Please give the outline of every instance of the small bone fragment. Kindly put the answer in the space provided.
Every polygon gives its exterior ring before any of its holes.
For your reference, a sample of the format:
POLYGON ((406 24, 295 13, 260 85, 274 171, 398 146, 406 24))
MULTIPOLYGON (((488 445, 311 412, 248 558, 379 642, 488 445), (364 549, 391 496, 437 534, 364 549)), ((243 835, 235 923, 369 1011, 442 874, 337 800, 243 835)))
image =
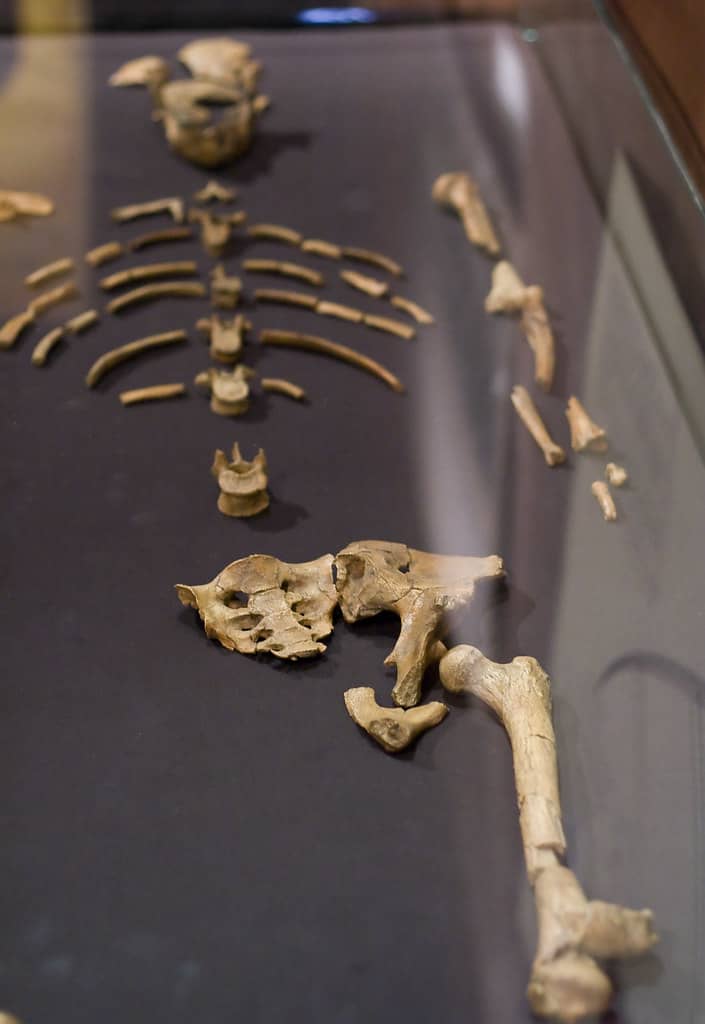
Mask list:
POLYGON ((340 246, 318 239, 305 239, 300 246, 301 250, 308 253, 335 260, 341 260, 343 256, 343 252, 340 246))
POLYGON ((38 367, 44 366, 51 351, 64 335, 64 327, 57 327, 46 334, 36 345, 32 353, 31 360, 32 364, 38 367))
POLYGON ((333 557, 329 554, 307 563, 289 564, 267 555, 256 554, 231 563, 209 583, 199 586, 175 585, 181 604, 197 609, 208 637, 217 640, 228 650, 249 654, 268 652, 279 658, 294 660, 316 656, 327 649, 320 641, 333 631, 333 615, 337 601, 332 575, 333 557))
POLYGON ((141 203, 131 204, 116 208, 111 211, 111 218, 118 222, 126 222, 140 217, 165 213, 169 213, 177 224, 183 223, 185 214, 183 200, 178 197, 168 197, 141 203))
POLYGON ((424 309, 419 305, 411 300, 393 294, 390 299, 391 304, 397 308, 409 314, 415 319, 417 323, 427 325, 436 323, 434 318, 424 309))
POLYGON ((617 520, 617 513, 615 504, 606 482, 600 480, 592 483, 591 488, 592 493, 598 501, 605 521, 612 522, 617 520))
POLYGON ((210 180, 203 188, 194 193, 193 197, 197 202, 208 203, 212 201, 229 202, 234 201, 237 196, 237 189, 225 186, 214 180, 210 180))
POLYGON ((279 378, 262 378, 261 383, 262 389, 267 392, 283 394, 297 401, 306 400, 306 394, 303 388, 285 379, 279 378))
POLYGON ((69 272, 73 270, 75 265, 73 259, 66 257, 55 261, 39 268, 25 277, 24 284, 29 287, 35 287, 43 284, 52 278, 69 272))
POLYGON ((50 216, 54 211, 54 204, 52 200, 42 194, 12 190, 6 190, 0 189, 0 222, 12 220, 18 216, 50 216))
POLYGON ((260 343, 283 347, 296 348, 333 357, 357 367, 377 377, 398 393, 403 393, 404 389, 403 385, 397 377, 379 363, 346 346, 315 336, 287 331, 265 329, 260 332, 260 343))
POLYGON ((110 301, 106 307, 107 313, 117 313, 134 304, 164 297, 202 297, 206 295, 206 287, 199 282, 189 282, 169 281, 161 283, 144 285, 125 293, 110 301))
POLYGON ((167 242, 189 239, 193 237, 193 229, 187 226, 183 226, 164 229, 146 233, 138 236, 128 242, 127 247, 132 251, 137 251, 150 246, 167 242))
POLYGON ((370 687, 358 687, 345 691, 344 696, 345 705, 350 717, 389 753, 397 753, 407 747, 422 733, 440 723, 448 713, 448 707, 439 701, 406 710, 382 707, 376 702, 374 690, 370 687))
POLYGON ((305 308, 312 310, 317 309, 319 302, 317 297, 304 293, 273 289, 255 289, 255 300, 258 302, 265 302, 289 305, 305 308))
POLYGON ((85 255, 84 260, 91 266, 96 267, 100 266, 117 258, 123 254, 125 250, 122 244, 116 241, 112 241, 96 247, 88 251, 85 255))
POLYGON ((160 56, 148 55, 130 60, 117 69, 108 79, 109 85, 116 87, 147 86, 155 90, 170 79, 170 69, 168 63, 160 56))
POLYGON ((207 253, 214 258, 218 258, 222 256, 231 237, 232 227, 244 223, 246 216, 245 211, 239 211, 223 215, 217 215, 201 209, 196 208, 189 210, 189 221, 201 223, 201 241, 207 253))
POLYGON ((497 255, 501 249, 492 224, 476 183, 469 175, 463 172, 452 172, 441 175, 435 182, 432 191, 432 199, 439 204, 453 209, 461 220, 467 237, 472 244, 484 249, 492 255, 497 255))
POLYGON ((565 413, 569 423, 571 436, 571 446, 575 452, 583 452, 604 453, 608 447, 606 431, 600 427, 590 418, 581 402, 574 396, 570 396, 565 413))
POLYGON ((364 324, 375 329, 398 336, 407 340, 413 339, 416 333, 413 327, 390 318, 366 314, 364 317, 364 324))
POLYGON ((85 379, 87 387, 94 387, 105 374, 119 364, 151 349, 185 341, 187 340, 186 332, 182 330, 175 330, 146 337, 129 343, 104 353, 90 368, 85 379))
POLYGON ((252 238, 273 240, 299 247, 303 241, 303 236, 292 229, 279 225, 264 223, 251 225, 247 230, 247 234, 252 238))
POLYGON ((260 448, 253 461, 243 460, 237 442, 233 446, 230 462, 222 450, 216 450, 211 472, 218 482, 220 493, 217 504, 219 511, 225 515, 241 518, 249 517, 259 514, 269 506, 267 463, 264 450, 260 448))
POLYGON ((211 272, 211 303, 220 309, 233 309, 238 305, 242 290, 242 283, 239 277, 227 275, 223 264, 217 264, 211 272))
POLYGON ((128 406, 148 401, 162 400, 183 395, 186 391, 186 386, 182 383, 172 383, 174 384, 155 385, 142 388, 124 391, 119 394, 119 400, 123 406, 128 406))
POLYGON ((24 329, 35 321, 35 314, 30 307, 28 309, 10 318, 0 329, 0 349, 10 349, 15 343, 24 329))
POLYGON ((552 467, 565 462, 565 451, 553 441, 528 391, 522 385, 516 385, 513 389, 511 395, 511 401, 520 418, 543 453, 548 466, 552 467))
POLYGON ((373 297, 380 298, 386 296, 389 291, 389 286, 387 282, 350 270, 341 270, 340 275, 341 279, 350 286, 364 293, 373 297))
POLYGON ((125 269, 100 279, 100 287, 104 290, 111 290, 136 281, 172 276, 190 276, 198 274, 198 268, 195 261, 185 260, 151 264, 125 269))
POLYGON ((628 480, 628 474, 625 468, 613 462, 609 462, 605 468, 605 477, 609 484, 615 487, 622 487, 628 480))
POLYGON ((259 273, 271 273, 298 279, 314 286, 321 286, 325 283, 323 277, 319 272, 292 262, 263 259, 245 259, 242 263, 243 269, 248 272, 259 273))
POLYGON ((329 316, 355 323, 360 323, 364 320, 364 315, 361 311, 348 306, 333 302, 322 300, 315 305, 315 311, 320 315, 329 316))
POLYGON ((241 314, 232 319, 227 319, 214 314, 207 318, 200 319, 196 325, 199 330, 208 332, 210 339, 210 354, 212 358, 227 363, 236 363, 241 356, 246 332, 252 329, 252 324, 241 314))
POLYGON ((523 330, 534 355, 535 368, 534 379, 545 391, 549 391, 553 381, 555 365, 555 344, 543 300, 543 290, 537 286, 527 286, 521 319, 523 330))
POLYGON ((534 1013, 568 1022, 607 1010, 611 996, 611 984, 593 957, 618 958, 633 956, 647 951, 656 940, 650 910, 636 911, 599 901, 587 901, 573 873, 561 864, 565 851, 565 838, 562 826, 555 738, 551 714, 550 680, 534 658, 517 656, 509 665, 490 662, 474 647, 463 645, 454 647, 441 658, 439 668, 442 685, 452 693, 471 693, 486 703, 500 719, 511 741, 521 831, 528 877, 534 890, 539 926, 538 946, 527 994, 534 1013))
POLYGON ((385 270, 395 276, 399 277, 403 276, 403 268, 395 261, 385 255, 369 250, 352 247, 343 247, 342 252, 344 257, 355 261, 364 262, 378 267, 385 270))
POLYGON ((34 316, 38 316, 64 301, 74 298, 79 294, 75 282, 71 281, 63 285, 58 286, 50 290, 39 295, 29 303, 28 308, 34 316))
POLYGON ((68 320, 64 326, 66 331, 72 335, 76 335, 86 330, 96 323, 99 319, 99 313, 94 309, 89 309, 68 320))
POLYGON ((194 381, 196 385, 210 391, 210 410, 218 415, 229 416, 236 416, 244 414, 249 409, 249 399, 250 391, 248 381, 256 375, 251 368, 241 364, 236 367, 231 371, 223 371, 211 368, 198 374, 194 381))
POLYGON ((518 313, 523 309, 526 298, 526 286, 511 263, 506 260, 501 260, 493 268, 491 289, 485 301, 485 311, 490 314, 503 313, 518 313))

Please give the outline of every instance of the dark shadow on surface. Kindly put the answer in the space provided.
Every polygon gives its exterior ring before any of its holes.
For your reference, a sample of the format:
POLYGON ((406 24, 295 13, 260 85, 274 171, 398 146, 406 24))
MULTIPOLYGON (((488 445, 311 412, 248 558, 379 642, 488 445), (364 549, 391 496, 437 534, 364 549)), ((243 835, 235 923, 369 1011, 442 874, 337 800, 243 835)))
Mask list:
POLYGON ((271 501, 269 508, 263 514, 250 518, 248 523, 255 531, 265 533, 276 533, 287 529, 308 518, 308 512, 303 506, 279 500, 270 492, 271 501))
POLYGON ((613 681, 618 674, 625 671, 647 672, 657 676, 694 698, 696 705, 705 707, 705 679, 672 659, 654 652, 642 652, 638 651, 626 654, 610 663, 595 683, 596 690, 613 681))
MULTIPOLYGON (((236 185, 240 183, 249 183, 270 172, 280 154, 290 149, 309 150, 311 143, 311 133, 299 131, 292 132, 272 131, 262 128, 255 131, 250 149, 236 163, 228 175, 229 181, 236 185)), ((267 117, 266 112, 263 117, 267 117)))

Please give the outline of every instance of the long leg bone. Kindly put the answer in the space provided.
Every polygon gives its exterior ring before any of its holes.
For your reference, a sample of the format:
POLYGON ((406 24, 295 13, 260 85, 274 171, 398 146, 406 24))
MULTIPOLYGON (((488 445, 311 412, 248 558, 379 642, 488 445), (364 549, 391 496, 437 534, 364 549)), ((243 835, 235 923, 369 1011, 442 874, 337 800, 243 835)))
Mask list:
POLYGON ((422 733, 440 723, 448 713, 448 707, 440 702, 434 702, 407 710, 383 707, 376 703, 374 691, 371 687, 358 687, 345 691, 344 696, 345 705, 350 717, 389 753, 397 753, 406 748, 422 733))
POLYGON ((512 749, 521 831, 529 880, 534 890, 539 924, 538 948, 527 993, 534 1013, 568 1022, 607 1010, 611 995, 610 982, 592 957, 627 957, 646 952, 656 940, 650 911, 636 911, 598 901, 588 902, 572 872, 560 864, 565 852, 565 839, 562 827, 555 736, 552 723, 550 680, 535 658, 518 657, 508 664, 497 664, 487 659, 474 647, 460 644, 441 658, 439 669, 442 685, 452 693, 471 693, 485 702, 497 715, 508 733, 512 749))
POLYGON ((559 465, 565 461, 565 452, 550 436, 546 427, 528 391, 522 385, 517 385, 512 389, 511 400, 518 415, 543 453, 547 466, 559 465))
POLYGON ((500 245, 475 181, 465 172, 451 172, 442 175, 435 181, 432 191, 432 197, 438 204, 452 208, 461 220, 468 240, 474 245, 484 249, 493 256, 500 252, 500 245))

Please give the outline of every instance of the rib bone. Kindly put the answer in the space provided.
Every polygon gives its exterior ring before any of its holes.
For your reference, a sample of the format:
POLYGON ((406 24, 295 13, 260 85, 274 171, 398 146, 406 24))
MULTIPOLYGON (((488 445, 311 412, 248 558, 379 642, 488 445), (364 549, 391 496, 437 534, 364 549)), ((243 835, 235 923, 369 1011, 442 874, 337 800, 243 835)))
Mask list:
POLYGON ((516 385, 513 389, 511 395, 511 401, 520 418, 543 453, 547 465, 551 467, 561 464, 565 461, 565 451, 551 438, 545 425, 528 391, 522 385, 516 385))
POLYGON ((342 253, 345 258, 356 261, 367 263, 385 270, 393 275, 397 277, 403 276, 403 269, 397 262, 383 254, 370 250, 352 247, 342 247, 342 253))
POLYGON ((429 313, 419 305, 411 300, 393 294, 390 300, 391 304, 402 311, 406 312, 414 318, 417 323, 428 325, 436 322, 430 313, 429 313))
POLYGON ((261 383, 262 389, 267 392, 281 394, 298 401, 304 401, 306 398, 306 394, 303 388, 290 381, 280 378, 262 378, 261 383))
POLYGON ((131 204, 115 208, 111 212, 112 219, 118 222, 126 222, 140 217, 165 213, 169 213, 177 224, 183 223, 185 214, 183 199, 176 197, 167 197, 146 202, 131 204))
POLYGON ((91 367, 85 379, 87 387, 94 387, 103 376, 110 370, 121 363, 151 349, 188 340, 184 330, 175 330, 139 339, 104 353, 91 367))
POLYGON ((406 710, 382 707, 376 703, 374 690, 370 687, 358 687, 345 691, 344 698, 346 708, 353 721, 370 735, 387 753, 397 753, 409 746, 419 735, 438 724, 443 720, 448 712, 448 707, 442 703, 436 702, 406 710))
POLYGON ((49 290, 39 295, 29 303, 28 309, 34 316, 38 316, 62 302, 74 298, 79 294, 75 282, 72 281, 49 290))
POLYGON ((12 190, 0 189, 0 222, 13 220, 18 216, 50 216, 54 211, 54 205, 52 200, 42 194, 12 190))
POLYGON ((14 345, 22 332, 26 327, 34 323, 35 319, 35 313, 30 307, 28 309, 10 318, 0 329, 0 349, 9 349, 14 345))
POLYGON ((89 309, 75 316, 66 322, 65 328, 68 333, 75 335, 79 334, 93 326, 99 319, 99 313, 94 309, 89 309))
POLYGON ((476 183, 469 175, 463 172, 450 172, 440 176, 433 185, 432 196, 435 202, 454 210, 462 222, 468 239, 474 245, 484 249, 492 255, 497 255, 501 249, 492 224, 476 183))
POLYGON ((378 330, 398 336, 407 340, 412 340, 415 336, 415 332, 414 328, 391 318, 365 314, 363 320, 365 325, 378 330))
POLYGON ((260 332, 260 343, 310 351, 336 358, 366 371, 377 377, 398 393, 402 393, 404 388, 400 380, 382 365, 377 362, 346 346, 315 336, 287 331, 265 329, 260 332))
POLYGON ((116 241, 112 241, 96 247, 88 251, 84 257, 85 261, 91 266, 96 267, 100 266, 117 258, 123 254, 125 250, 122 244, 116 241))
POLYGON ((255 301, 296 306, 312 310, 316 309, 319 300, 314 296, 305 293, 292 291, 273 289, 255 289, 255 301))
POLYGON ((308 253, 326 258, 337 260, 341 260, 343 255, 342 247, 319 239, 305 239, 300 246, 301 250, 308 253))
POLYGON ((565 413, 569 423, 571 436, 571 446, 575 452, 589 451, 595 453, 604 453, 608 447, 606 431, 600 427, 590 418, 581 402, 574 396, 570 396, 565 413))
POLYGON ((617 520, 617 511, 607 483, 604 481, 594 481, 591 486, 591 490, 599 504, 605 521, 612 522, 617 520))
POLYGON ((176 276, 190 276, 198 274, 198 268, 195 261, 185 260, 150 264, 126 269, 104 277, 99 282, 102 289, 108 291, 136 281, 149 280, 161 277, 176 276))
POLYGON ((246 233, 253 238, 271 240, 286 243, 297 247, 301 246, 304 237, 298 232, 285 226, 266 223, 260 223, 249 226, 246 233))
POLYGON ((197 282, 166 281, 162 283, 144 285, 125 293, 110 301, 106 307, 108 312, 114 314, 134 304, 164 297, 203 297, 207 293, 203 283, 197 282))
POLYGON ((39 268, 27 276, 26 275, 24 282, 27 287, 35 287, 43 284, 52 278, 69 272, 74 269, 74 260, 68 257, 65 257, 52 262, 39 268))
POLYGON ((167 399, 180 396, 186 392, 186 386, 182 383, 174 383, 173 384, 155 385, 126 391, 119 393, 119 400, 123 406, 128 406, 144 402, 167 399))
POLYGON ((186 226, 163 229, 146 233, 135 237, 127 243, 127 247, 132 251, 137 251, 150 246, 167 242, 189 239, 193 237, 193 229, 186 226))

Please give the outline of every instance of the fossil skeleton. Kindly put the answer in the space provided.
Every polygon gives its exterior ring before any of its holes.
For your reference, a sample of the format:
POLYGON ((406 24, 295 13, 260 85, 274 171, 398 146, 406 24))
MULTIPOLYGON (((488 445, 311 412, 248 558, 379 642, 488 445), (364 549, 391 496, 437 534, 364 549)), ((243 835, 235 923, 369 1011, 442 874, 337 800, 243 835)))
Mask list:
POLYGON ((23 331, 30 325, 34 323, 36 317, 34 312, 30 307, 20 313, 13 316, 0 327, 0 349, 9 349, 14 345, 23 331))
POLYGON ((355 323, 361 323, 364 319, 364 315, 362 311, 356 309, 343 304, 338 303, 325 300, 320 300, 314 306, 315 312, 320 315, 332 317, 355 323))
POLYGON ((228 416, 238 416, 246 412, 249 407, 250 390, 248 381, 254 377, 256 372, 243 364, 237 366, 231 371, 224 371, 211 368, 198 374, 195 379, 194 384, 210 392, 210 405, 211 411, 219 415, 228 416))
POLYGON ((63 285, 58 286, 39 295, 28 304, 28 309, 35 317, 40 315, 49 309, 65 301, 75 298, 78 294, 78 290, 75 282, 71 281, 63 285))
POLYGON ((381 707, 375 700, 374 690, 369 687, 358 687, 345 691, 344 696, 345 705, 350 717, 389 753, 397 753, 411 744, 419 735, 441 722, 448 712, 448 707, 440 702, 432 702, 426 705, 407 709, 381 707))
POLYGON ((608 483, 602 480, 599 480, 592 483, 591 490, 599 505, 605 521, 612 522, 617 520, 617 512, 615 504, 609 489, 608 483))
POLYGON ((175 383, 171 384, 156 385, 124 391, 119 394, 119 400, 123 406, 129 406, 140 403, 158 400, 163 400, 183 395, 186 391, 186 386, 182 383, 175 383))
POLYGON ((432 197, 438 204, 451 208, 461 220, 468 240, 474 245, 485 250, 495 257, 501 249, 488 213, 480 194, 477 184, 469 175, 463 172, 452 172, 441 175, 435 182, 432 189, 432 197))
POLYGON ((335 358, 357 367, 379 378, 393 390, 401 394, 404 390, 403 384, 397 377, 378 362, 346 346, 315 336, 295 332, 270 329, 265 329, 260 332, 259 339, 261 344, 293 348, 314 352, 335 358))
POLYGON ((226 363, 236 363, 241 357, 246 333, 252 328, 252 324, 242 314, 230 319, 214 314, 207 318, 199 319, 196 325, 198 330, 208 333, 210 341, 210 354, 213 359, 226 363))
POLYGON ((341 246, 318 239, 304 239, 300 244, 300 248, 304 252, 330 259, 339 260, 343 259, 343 251, 341 246))
POLYGON ((222 450, 216 450, 211 472, 216 479, 220 490, 217 506, 220 512, 231 517, 246 518, 259 514, 269 507, 267 464, 264 450, 260 448, 254 459, 250 461, 243 459, 237 441, 233 445, 230 461, 222 450))
POLYGON ((536 443, 542 451, 547 465, 551 467, 561 464, 565 461, 565 451, 551 438, 534 402, 526 389, 522 385, 517 385, 512 389, 511 400, 517 413, 536 443))
POLYGON ((569 423, 572 449, 577 452, 583 452, 604 453, 608 447, 606 431, 600 427, 590 418, 582 404, 575 396, 570 396, 565 413, 569 423))
POLYGON ((533 374, 536 381, 544 390, 549 391, 552 386, 555 368, 555 344, 543 299, 543 290, 537 286, 526 286, 521 279, 513 266, 507 261, 500 261, 493 269, 491 290, 485 301, 485 308, 488 313, 496 313, 521 314, 522 328, 534 355, 535 369, 533 374))
POLYGON ((401 277, 404 273, 403 269, 397 262, 381 253, 371 250, 353 247, 343 247, 342 250, 343 257, 355 261, 366 263, 384 270, 397 277, 401 277))
POLYGON ((36 287, 43 284, 52 278, 69 272, 74 269, 74 260, 68 257, 64 257, 43 266, 26 276, 24 282, 27 287, 36 287))
POLYGON ((85 382, 88 387, 94 387, 104 375, 117 365, 150 350, 172 344, 183 342, 187 340, 186 332, 182 330, 175 330, 154 335, 133 341, 103 354, 91 367, 86 375, 85 382))
POLYGON ((365 325, 377 330, 384 332, 389 333, 407 340, 412 340, 416 333, 413 327, 391 318, 367 314, 365 314, 363 320, 365 325))

